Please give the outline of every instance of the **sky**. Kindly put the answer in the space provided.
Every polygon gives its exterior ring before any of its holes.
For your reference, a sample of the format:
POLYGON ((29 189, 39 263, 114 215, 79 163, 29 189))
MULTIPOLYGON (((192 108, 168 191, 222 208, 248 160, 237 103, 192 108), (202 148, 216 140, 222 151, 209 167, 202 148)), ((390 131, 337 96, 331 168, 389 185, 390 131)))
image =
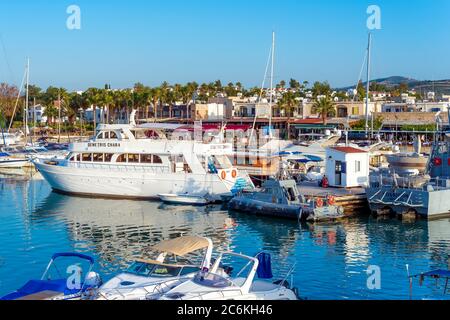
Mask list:
POLYGON ((372 79, 396 75, 423 80, 450 79, 450 0, 280 0, 276 1, 256 0, 6 0, 0 0, 0 81, 19 85, 23 76, 27 57, 31 59, 30 82, 44 88, 50 85, 66 87, 71 90, 83 90, 91 86, 103 87, 107 82, 114 88, 132 87, 137 81, 153 87, 165 81, 172 83, 209 82, 219 79, 225 84, 240 81, 246 86, 258 86, 262 83, 271 44, 272 31, 276 32, 276 44, 274 82, 296 78, 300 81, 329 81, 333 87, 349 86, 357 82, 365 55, 368 31, 366 23, 369 16, 366 11, 369 5, 378 5, 381 10, 381 30, 373 30, 372 79), (65 24, 70 15, 66 12, 69 5, 77 5, 81 11, 81 30, 69 30, 65 24))

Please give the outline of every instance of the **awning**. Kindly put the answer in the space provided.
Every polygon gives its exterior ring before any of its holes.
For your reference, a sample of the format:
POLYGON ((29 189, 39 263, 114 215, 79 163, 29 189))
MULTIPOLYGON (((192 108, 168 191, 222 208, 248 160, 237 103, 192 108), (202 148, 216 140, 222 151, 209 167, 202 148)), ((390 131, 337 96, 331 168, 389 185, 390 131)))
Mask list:
POLYGON ((184 256, 192 252, 209 247, 210 243, 207 238, 192 236, 185 237, 180 237, 175 239, 162 242, 154 246, 153 249, 160 252, 165 252, 174 254, 180 256, 184 256))

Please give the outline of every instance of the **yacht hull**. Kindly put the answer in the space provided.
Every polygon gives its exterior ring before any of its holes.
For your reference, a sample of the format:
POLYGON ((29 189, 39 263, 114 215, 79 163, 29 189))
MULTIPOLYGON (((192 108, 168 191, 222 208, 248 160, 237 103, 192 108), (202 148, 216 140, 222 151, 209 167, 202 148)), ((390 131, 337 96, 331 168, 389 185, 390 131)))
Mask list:
POLYGON ((119 171, 108 171, 92 168, 86 169, 53 165, 38 161, 33 162, 36 167, 54 190, 61 193, 81 196, 114 198, 129 199, 159 199, 158 194, 209 194, 215 200, 220 200, 222 196, 230 195, 234 182, 221 180, 219 176, 210 174, 197 174, 181 173, 177 174, 171 173, 159 173, 157 174, 145 172, 119 171))

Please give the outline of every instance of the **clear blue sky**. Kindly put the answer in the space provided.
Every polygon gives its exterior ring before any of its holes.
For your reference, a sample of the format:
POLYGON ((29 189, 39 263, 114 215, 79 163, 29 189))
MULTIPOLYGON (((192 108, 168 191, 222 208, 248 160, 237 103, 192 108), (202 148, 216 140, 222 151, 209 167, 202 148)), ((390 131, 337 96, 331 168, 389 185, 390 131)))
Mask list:
POLYGON ((240 81, 247 86, 259 85, 262 81, 273 29, 277 34, 276 81, 288 80, 292 77, 302 81, 328 80, 334 87, 350 85, 356 82, 360 71, 367 39, 366 8, 371 4, 378 4, 382 10, 382 29, 374 33, 373 66, 373 77, 400 75, 420 79, 436 79, 450 78, 450 0, 287 0, 283 1, 247 0, 74 0, 0 0, 0 33, 6 50, 6 58, 0 42, 0 81, 20 83, 27 55, 32 59, 31 82, 44 88, 52 84, 75 90, 111 83, 113 88, 132 86, 136 81, 153 86, 165 81, 183 83, 189 81, 206 82, 220 79, 224 83, 240 81), (67 6, 75 4, 81 8, 82 30, 72 32, 66 28, 67 6))

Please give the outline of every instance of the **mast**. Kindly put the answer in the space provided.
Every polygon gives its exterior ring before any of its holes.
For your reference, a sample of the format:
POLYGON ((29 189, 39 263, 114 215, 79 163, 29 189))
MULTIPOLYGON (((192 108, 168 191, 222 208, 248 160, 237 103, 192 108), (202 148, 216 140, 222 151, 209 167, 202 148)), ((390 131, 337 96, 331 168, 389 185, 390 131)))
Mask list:
POLYGON ((270 110, 269 121, 269 138, 272 138, 272 115, 273 111, 272 107, 273 103, 273 85, 274 71, 274 67, 275 47, 275 32, 273 32, 272 37, 272 46, 271 65, 271 71, 270 90, 270 101, 269 106, 270 110))
POLYGON ((27 144, 28 138, 28 119, 29 99, 29 74, 30 64, 30 60, 31 59, 27 58, 26 77, 26 94, 25 113, 25 144, 27 144))
POLYGON ((61 97, 60 90, 62 89, 59 89, 58 94, 58 143, 60 143, 61 137, 61 97))
POLYGON ((368 39, 367 56, 367 79, 366 100, 366 106, 365 123, 366 135, 368 135, 369 127, 369 103, 370 83, 370 75, 371 55, 371 44, 372 36, 370 32, 369 33, 368 39))

